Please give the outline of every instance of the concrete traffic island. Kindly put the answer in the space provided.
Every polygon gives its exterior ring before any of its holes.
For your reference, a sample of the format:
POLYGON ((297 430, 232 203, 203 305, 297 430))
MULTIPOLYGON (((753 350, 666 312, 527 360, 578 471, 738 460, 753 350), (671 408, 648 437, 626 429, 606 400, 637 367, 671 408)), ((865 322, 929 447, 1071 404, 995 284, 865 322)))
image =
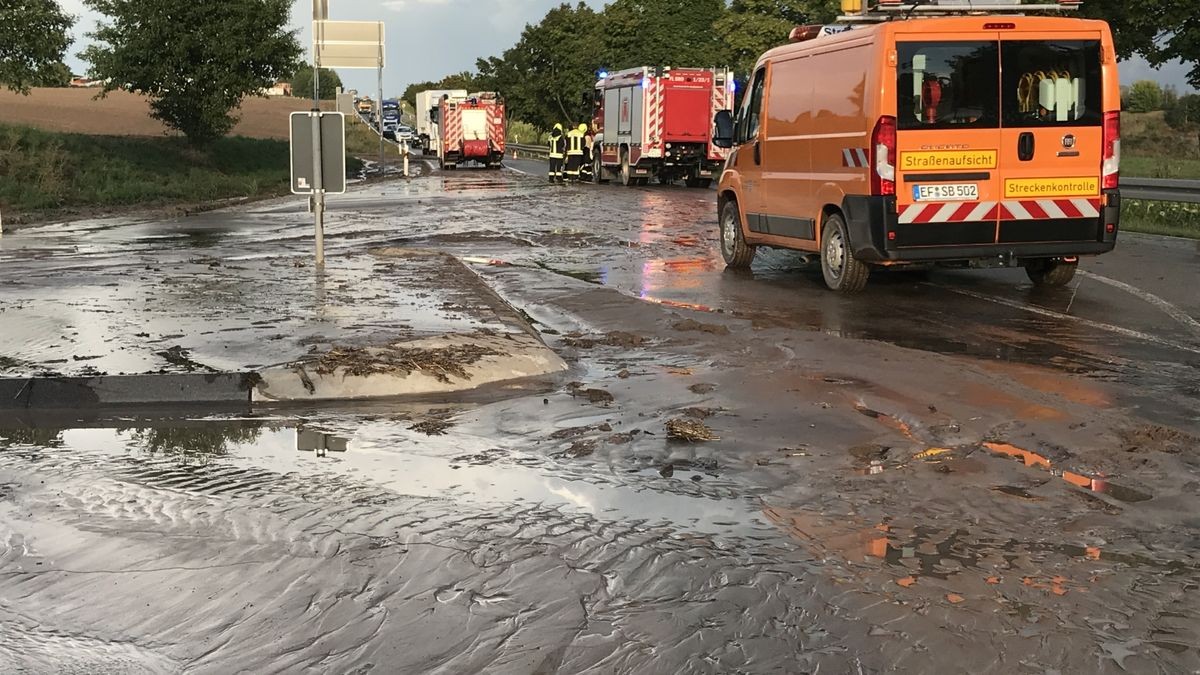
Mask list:
MULTIPOLYGON (((313 270, 310 257, 295 253, 264 255, 241 241, 230 247, 203 239, 204 226, 227 232, 229 215, 218 212, 188 219, 186 237, 205 241, 203 256, 168 245, 138 250, 131 265, 96 266, 65 277, 46 250, 60 250, 63 257, 75 257, 67 250, 54 246, 58 231, 32 228, 19 235, 38 256, 23 257, 19 247, 8 260, 24 281, 0 290, 5 334, 0 336, 0 409, 68 409, 155 405, 216 405, 433 396, 461 393, 496 383, 551 375, 566 370, 566 364, 547 347, 521 314, 505 302, 456 257, 432 250, 345 245, 331 251, 324 270, 313 270)), ((154 225, 153 240, 171 241, 171 223, 154 225)), ((274 214, 259 214, 254 227, 274 220, 274 214)))
POLYGON ((285 366, 261 371, 261 380, 252 391, 252 401, 259 402, 314 400, 348 400, 458 393, 493 384, 557 373, 567 369, 566 363, 534 336, 524 333, 447 335, 375 347, 337 349, 285 366))

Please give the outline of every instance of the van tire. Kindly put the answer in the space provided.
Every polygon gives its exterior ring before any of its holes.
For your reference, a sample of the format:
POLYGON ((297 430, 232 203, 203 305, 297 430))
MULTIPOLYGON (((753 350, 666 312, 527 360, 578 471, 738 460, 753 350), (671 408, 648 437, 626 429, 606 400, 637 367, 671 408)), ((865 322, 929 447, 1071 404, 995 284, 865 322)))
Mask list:
POLYGON ((737 269, 745 269, 750 267, 756 252, 756 247, 748 244, 745 240, 742 225, 739 207, 736 201, 731 199, 726 201, 722 209, 719 222, 721 246, 721 252, 727 267, 737 269))
POLYGON ((1065 261, 1057 259, 1041 259, 1025 263, 1025 270, 1030 280, 1038 287, 1059 287, 1067 285, 1074 277, 1078 263, 1065 261))
POLYGON ((865 288, 870 271, 868 266, 854 257, 844 221, 838 213, 827 215, 822 228, 821 247, 821 265, 823 277, 827 287, 834 291, 846 293, 858 292, 865 288))

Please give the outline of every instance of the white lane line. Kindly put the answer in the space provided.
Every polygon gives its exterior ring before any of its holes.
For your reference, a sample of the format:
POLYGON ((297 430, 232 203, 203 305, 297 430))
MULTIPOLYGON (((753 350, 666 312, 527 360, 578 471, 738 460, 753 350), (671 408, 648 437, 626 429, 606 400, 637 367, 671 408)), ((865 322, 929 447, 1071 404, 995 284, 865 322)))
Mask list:
POLYGON ((1124 282, 1093 273, 1077 269, 1078 274, 1125 291, 1155 306, 1173 318, 1181 324, 1190 329, 1193 334, 1200 338, 1200 322, 1171 303, 1154 294, 1136 287, 1124 282))
POLYGON ((935 283, 930 285, 955 293, 999 304, 1037 314, 1062 320, 1069 320, 1089 327, 1164 346, 1200 355, 1200 348, 1171 341, 1153 335, 1122 327, 1065 314, 1058 312, 968 290, 935 283))
POLYGON ((504 164, 504 169, 518 173, 524 175, 532 175, 527 172, 515 168, 504 164))

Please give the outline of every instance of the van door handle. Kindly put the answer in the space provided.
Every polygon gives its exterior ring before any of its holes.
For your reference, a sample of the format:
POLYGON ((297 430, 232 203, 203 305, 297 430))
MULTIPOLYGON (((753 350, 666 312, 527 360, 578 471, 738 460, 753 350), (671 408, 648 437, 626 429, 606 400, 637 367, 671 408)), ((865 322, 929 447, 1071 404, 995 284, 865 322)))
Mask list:
POLYGON ((1020 161, 1028 161, 1033 160, 1035 148, 1035 138, 1033 132, 1022 132, 1019 137, 1018 146, 1018 153, 1020 161))
POLYGON ((755 165, 761 165, 761 153, 760 142, 756 140, 754 144, 754 161, 755 165))

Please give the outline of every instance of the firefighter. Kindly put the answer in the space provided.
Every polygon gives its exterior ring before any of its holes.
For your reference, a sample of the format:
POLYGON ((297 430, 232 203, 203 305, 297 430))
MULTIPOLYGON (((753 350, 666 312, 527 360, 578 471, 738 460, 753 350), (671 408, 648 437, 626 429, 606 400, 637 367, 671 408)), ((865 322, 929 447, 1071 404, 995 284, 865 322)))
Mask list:
POLYGON ((581 124, 578 129, 583 135, 583 155, 581 160, 580 175, 580 180, 586 182, 593 182, 593 173, 592 146, 594 142, 594 137, 587 124, 581 124))
POLYGON ((563 183, 563 171, 564 155, 566 148, 566 141, 563 134, 563 128, 562 124, 556 124, 550 134, 549 145, 549 172, 548 177, 550 183, 563 183))
POLYGON ((580 125, 581 128, 572 128, 566 135, 567 145, 565 177, 568 182, 574 182, 578 181, 583 158, 584 134, 580 129, 586 129, 586 125, 580 125))

